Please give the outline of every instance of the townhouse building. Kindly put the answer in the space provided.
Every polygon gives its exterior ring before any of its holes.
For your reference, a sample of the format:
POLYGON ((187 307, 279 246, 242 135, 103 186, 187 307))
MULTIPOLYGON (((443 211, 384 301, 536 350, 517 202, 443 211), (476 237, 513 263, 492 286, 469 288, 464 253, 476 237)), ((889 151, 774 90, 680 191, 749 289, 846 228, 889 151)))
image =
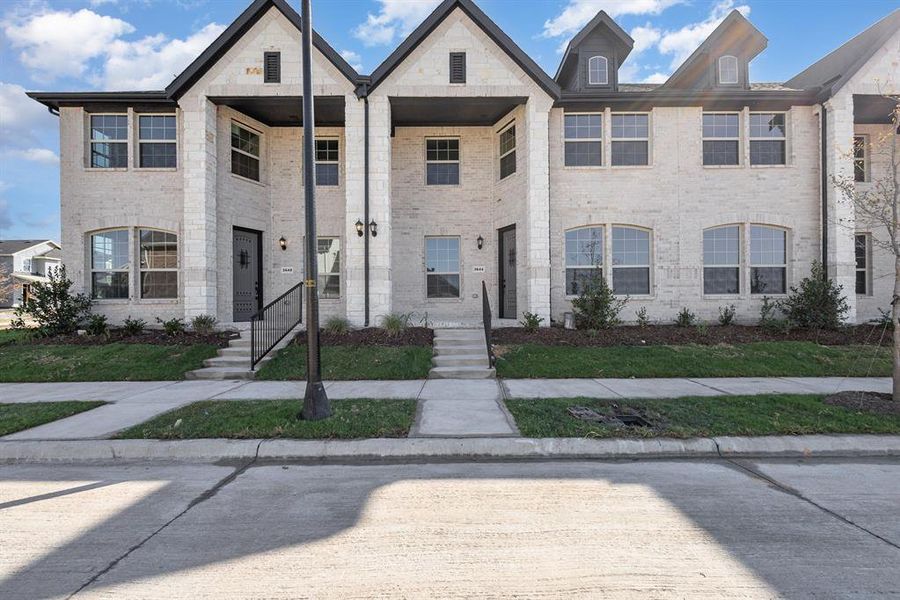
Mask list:
POLYGON ((758 320, 762 297, 781 297, 820 260, 846 293, 854 323, 870 319, 890 303, 893 281, 892 257, 879 249, 877 224, 860 221, 835 185, 835 178, 851 177, 862 190, 875 185, 891 167, 874 143, 890 131, 891 94, 900 93, 900 11, 895 11, 785 83, 756 83, 751 78, 752 60, 766 48, 767 38, 738 12, 731 13, 663 85, 621 83, 619 73, 635 42, 603 11, 569 42, 555 76, 548 75, 470 0, 446 0, 370 75, 357 74, 318 34, 314 34, 315 173, 302 173, 300 17, 284 0, 256 0, 166 90, 133 92, 31 92, 60 119, 62 248, 69 274, 112 320, 215 314, 222 322, 242 322, 303 279, 303 176, 316 179, 319 291, 323 315, 345 315, 354 325, 375 324, 383 314, 403 312, 437 325, 479 323, 484 292, 499 320, 520 319, 526 311, 558 322, 570 308, 585 277, 599 272, 619 295, 630 297, 625 320, 643 305, 653 320, 670 321, 684 306, 710 321, 732 303, 741 322, 758 320))

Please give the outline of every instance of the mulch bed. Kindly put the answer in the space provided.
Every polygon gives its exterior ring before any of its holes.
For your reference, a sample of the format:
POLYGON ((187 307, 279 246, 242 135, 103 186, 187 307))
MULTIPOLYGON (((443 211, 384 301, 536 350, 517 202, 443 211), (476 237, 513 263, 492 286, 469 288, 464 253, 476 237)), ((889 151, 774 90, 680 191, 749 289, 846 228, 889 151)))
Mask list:
POLYGON ((824 345, 858 345, 863 344, 891 346, 891 331, 883 331, 883 326, 870 324, 843 328, 836 331, 795 330, 785 333, 757 326, 743 326, 739 325, 698 327, 678 327, 674 325, 624 326, 594 331, 582 330, 570 330, 559 327, 541 328, 530 333, 523 328, 501 328, 492 330, 492 340, 493 344, 534 344, 552 346, 634 346, 695 344, 706 345, 733 344, 772 341, 809 341, 824 345))
MULTIPOLYGON (((432 346, 433 340, 433 329, 422 327, 409 327, 395 335, 389 334, 385 329, 374 327, 353 329, 343 334, 328 333, 324 330, 320 330, 320 341, 322 345, 343 346, 379 346, 388 347, 411 346, 432 346)), ((305 332, 301 332, 294 339, 292 343, 305 344, 306 340, 305 332)))
POLYGON ((104 345, 112 343, 141 344, 169 346, 174 345, 182 346, 202 344, 208 344, 218 347, 226 347, 230 339, 238 335, 233 332, 219 332, 203 335, 189 331, 175 336, 170 336, 161 330, 148 330, 136 335, 127 335, 123 331, 113 329, 106 335, 69 335, 45 337, 34 336, 14 342, 20 345, 70 345, 89 346, 104 345))
POLYGON ((857 391, 845 391, 825 397, 822 401, 826 404, 844 407, 856 411, 867 411, 880 414, 889 415, 900 415, 900 402, 895 402, 890 393, 884 393, 857 391))

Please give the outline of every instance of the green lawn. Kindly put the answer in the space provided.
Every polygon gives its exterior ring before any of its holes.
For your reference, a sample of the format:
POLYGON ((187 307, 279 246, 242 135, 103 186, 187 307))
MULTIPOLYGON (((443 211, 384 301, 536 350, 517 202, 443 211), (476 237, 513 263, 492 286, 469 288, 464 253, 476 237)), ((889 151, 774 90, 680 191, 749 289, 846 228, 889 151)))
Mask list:
POLYGON ((728 345, 576 347, 531 345, 527 344, 502 348, 497 365, 498 376, 509 378, 618 378, 784 376, 889 376, 891 372, 891 349, 856 346, 823 346, 810 342, 783 341, 728 345))
POLYGON ((95 401, 66 401, 62 402, 16 403, 7 404, 0 403, 0 437, 19 431, 31 428, 101 406, 105 402, 95 401))
POLYGON ((204 359, 216 356, 217 349, 214 345, 200 344, 187 346, 113 343, 102 345, 57 345, 0 343, 0 382, 30 382, 179 380, 183 379, 184 373, 201 367, 204 359))
MULTIPOLYGON (((430 347, 416 346, 325 346, 321 350, 322 377, 327 380, 391 380, 422 379, 426 378, 431 367, 432 351, 430 347)), ((304 380, 306 375, 306 345, 290 344, 279 352, 272 360, 262 366, 256 379, 271 380, 304 380)))
POLYGON ((350 439, 381 437, 406 437, 413 422, 416 404, 415 400, 382 400, 360 399, 332 401, 332 417, 320 421, 310 422, 299 420, 297 416, 304 401, 297 400, 212 401, 198 402, 162 415, 118 434, 118 438, 161 439, 233 438, 350 439))
POLYGON ((615 400, 579 398, 573 399, 514 399, 505 401, 524 437, 673 437, 678 438, 732 435, 750 436, 843 433, 900 433, 900 415, 882 415, 823 404, 821 395, 757 395, 756 396, 690 397, 671 399, 615 400), (655 424, 655 428, 624 428, 583 421, 570 415, 566 409, 571 406, 580 406, 594 409, 602 414, 610 414, 615 403, 621 409, 635 409, 655 424))

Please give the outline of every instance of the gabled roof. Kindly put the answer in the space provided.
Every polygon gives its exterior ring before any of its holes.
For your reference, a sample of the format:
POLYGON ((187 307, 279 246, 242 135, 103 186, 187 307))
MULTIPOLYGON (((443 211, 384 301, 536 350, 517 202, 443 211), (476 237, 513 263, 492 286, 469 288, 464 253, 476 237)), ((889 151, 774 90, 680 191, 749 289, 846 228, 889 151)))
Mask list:
MULTIPOLYGON (((398 47, 373 72, 367 85, 368 91, 373 90, 414 50, 451 14, 454 9, 459 8, 469 16, 495 44, 505 51, 510 58, 553 98, 558 98, 560 91, 555 81, 549 77, 533 59, 529 56, 479 8, 470 0, 444 0, 398 47)), ((361 90, 360 94, 367 93, 361 90)))
POLYGON ((732 10, 706 39, 679 67, 661 87, 676 87, 680 80, 688 74, 701 63, 709 60, 709 53, 731 28, 740 28, 744 30, 741 36, 744 41, 748 55, 748 59, 752 59, 767 46, 767 38, 748 20, 738 10, 732 10))
POLYGON ((789 87, 802 89, 823 88, 820 94, 820 99, 827 99, 836 93, 888 40, 900 27, 900 8, 891 13, 798 74, 784 84, 789 87))
POLYGON ((15 254, 36 246, 47 243, 51 244, 55 249, 59 249, 59 245, 51 240, 0 240, 0 256, 6 256, 15 254))
POLYGON ((554 79, 558 82, 563 69, 569 60, 573 58, 572 51, 592 32, 600 25, 605 25, 614 35, 619 40, 626 51, 621 57, 620 64, 625 61, 625 59, 633 47, 634 41, 605 11, 601 10, 569 41, 566 48, 554 79))
MULTIPOLYGON (((185 92, 204 74, 272 7, 277 8, 299 31, 302 27, 301 16, 284 0, 255 0, 252 4, 196 59, 166 88, 166 95, 176 100, 185 92)), ((312 43, 350 82, 356 84, 358 77, 356 71, 313 29, 312 43)))

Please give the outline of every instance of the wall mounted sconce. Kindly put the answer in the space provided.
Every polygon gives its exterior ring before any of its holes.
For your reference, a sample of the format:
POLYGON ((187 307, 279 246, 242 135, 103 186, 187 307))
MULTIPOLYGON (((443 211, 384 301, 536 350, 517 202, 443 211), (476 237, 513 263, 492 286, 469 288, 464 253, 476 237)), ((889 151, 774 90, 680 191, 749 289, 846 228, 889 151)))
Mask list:
POLYGON ((364 225, 361 220, 357 220, 355 224, 357 233, 360 238, 364 235, 364 225))
POLYGON ((370 223, 370 232, 372 237, 376 237, 377 235, 377 224, 373 219, 370 223))
POLYGON ((484 239, 480 234, 476 241, 477 243, 477 247, 480 251, 483 247, 484 241, 484 239))
POLYGON ((286 250, 287 246, 287 240, 283 236, 278 239, 280 247, 283 251, 286 250))

